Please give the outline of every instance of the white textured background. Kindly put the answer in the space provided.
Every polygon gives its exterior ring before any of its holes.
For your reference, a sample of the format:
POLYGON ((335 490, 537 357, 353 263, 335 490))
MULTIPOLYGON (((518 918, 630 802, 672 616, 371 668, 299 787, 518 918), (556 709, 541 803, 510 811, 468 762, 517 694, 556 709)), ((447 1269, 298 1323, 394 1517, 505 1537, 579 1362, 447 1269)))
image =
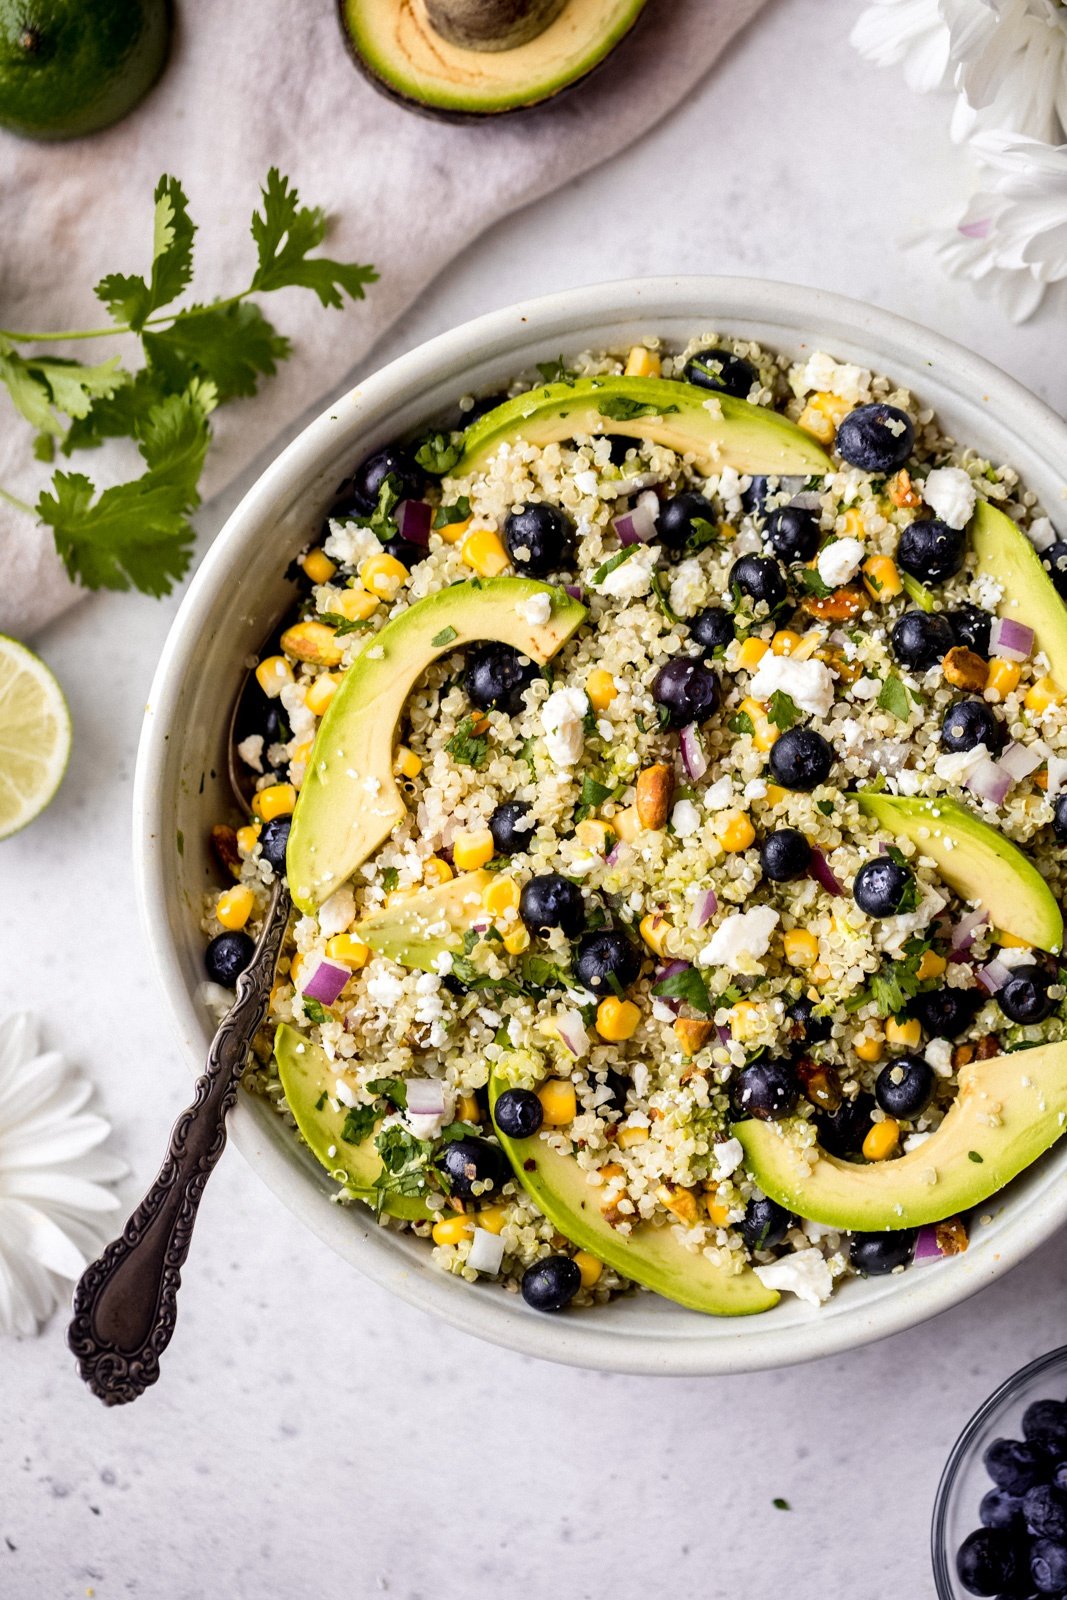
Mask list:
MULTIPOLYGON (((1063 1339, 1067 1255, 1057 1242, 981 1297, 931 1325, 845 1358, 768 1375, 700 1381, 605 1378, 520 1360, 442 1328, 354 1276, 296 1224, 233 1153, 211 1182, 162 1383, 132 1409, 108 1414, 76 1384, 58 1320, 38 1341, 0 1347, 0 1596, 8 1600, 297 1600, 358 1600, 384 1593, 406 1600, 645 1600, 690 1593, 702 1600, 924 1600, 933 1593, 926 1548, 933 1491, 947 1450, 972 1408, 1010 1371, 1063 1339)), ((854 9, 838 0, 775 0, 697 94, 638 149, 494 230, 440 279, 380 356, 392 355, 464 318, 521 296, 630 273, 722 271, 781 277, 849 292, 932 324, 998 361, 1061 409, 1067 402, 1061 328, 1049 317, 1018 331, 901 248, 901 238, 954 206, 963 185, 959 158, 942 140, 943 112, 855 59, 843 38, 854 9)), ((150 1176, 188 1082, 161 1017, 134 912, 128 863, 130 783, 141 707, 174 604, 123 596, 88 601, 38 640, 71 695, 77 744, 62 796, 33 828, 0 848, 0 1008, 30 1003, 48 1017, 48 1039, 77 1055, 95 1077, 139 1186, 150 1176)), ((212 531, 228 506, 214 505, 201 520, 212 531)))

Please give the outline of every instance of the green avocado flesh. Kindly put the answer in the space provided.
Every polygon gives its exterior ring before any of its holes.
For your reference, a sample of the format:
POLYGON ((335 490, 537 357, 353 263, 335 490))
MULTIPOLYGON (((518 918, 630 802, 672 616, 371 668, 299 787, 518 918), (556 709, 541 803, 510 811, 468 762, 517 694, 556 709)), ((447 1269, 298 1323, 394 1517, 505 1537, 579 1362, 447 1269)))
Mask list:
POLYGON ((1037 869, 1020 849, 962 805, 952 800, 899 797, 881 793, 861 792, 856 796, 862 810, 894 835, 912 840, 935 862, 944 881, 962 897, 984 907, 995 928, 1039 949, 1058 953, 1063 943, 1063 917, 1056 900, 1037 869))
POLYGON ((814 1165, 791 1137, 791 1122, 745 1121, 732 1129, 745 1149, 746 1169, 767 1195, 799 1216, 839 1229, 877 1231, 911 1228, 940 1221, 987 1200, 1050 1148, 1062 1136, 1067 1118, 1067 1042, 1060 1042, 972 1063, 960 1070, 958 1095, 939 1127, 922 1145, 897 1159, 867 1164, 845 1162, 816 1147, 814 1165))
MULTIPOLYGON (((339 1070, 322 1049, 293 1028, 283 1024, 276 1030, 274 1050, 285 1098, 302 1135, 315 1157, 337 1182, 342 1183, 353 1196, 372 1204, 376 1201, 375 1183, 383 1169, 372 1134, 360 1144, 347 1143, 342 1135, 348 1109, 333 1097, 339 1070)), ((419 1220, 431 1214, 421 1198, 386 1194, 382 1209, 390 1215, 407 1220, 419 1220)))
MULTIPOLYGON (((407 0, 340 0, 341 21, 356 62, 379 90, 415 109, 448 118, 475 118, 536 106, 562 92, 595 69, 634 25, 647 0, 568 0, 555 18, 532 38, 502 49, 485 39, 477 50, 453 42, 434 29, 423 6, 407 0)), ((499 6, 502 14, 513 15, 518 8, 513 3, 499 6)))
POLYGON ((464 436, 464 454, 451 475, 461 478, 481 471, 500 444, 518 439, 540 446, 584 435, 609 434, 647 440, 694 457, 697 469, 708 474, 729 465, 741 473, 779 475, 823 475, 833 470, 830 461, 816 441, 783 416, 759 406, 683 382, 619 376, 586 378, 544 385, 506 401, 474 422, 464 436))
POLYGON ((1029 539, 1011 519, 987 502, 979 501, 969 529, 971 541, 977 556, 977 571, 994 579, 1004 592, 996 608, 999 616, 1020 622, 1035 630, 1035 651, 1045 652, 1050 664, 1050 675, 1062 689, 1067 690, 1067 610, 1029 539))
MULTIPOLYGON (((577 1161, 554 1150, 539 1136, 524 1140, 510 1139, 497 1128, 498 1138, 513 1167, 515 1175, 537 1207, 565 1237, 629 1279, 691 1309, 719 1316, 748 1315, 770 1310, 778 1301, 779 1293, 765 1288, 750 1268, 734 1275, 723 1271, 699 1253, 690 1252, 677 1240, 673 1228, 642 1224, 629 1236, 620 1235, 599 1213, 595 1191, 577 1161)), ((495 1076, 489 1086, 491 1109, 507 1085, 495 1076)))
POLYGON ((287 877, 294 902, 305 913, 313 913, 386 840, 407 812, 392 771, 396 727, 414 683, 436 657, 477 641, 498 639, 543 665, 569 640, 586 616, 586 609, 562 589, 530 579, 499 577, 456 584, 417 602, 382 628, 349 667, 320 725, 293 816, 287 851, 287 877), (541 593, 549 596, 553 607, 548 621, 542 624, 527 623, 517 607, 541 593))
POLYGON ((484 909, 484 895, 495 875, 484 870, 463 873, 444 884, 402 895, 390 905, 362 919, 353 930, 357 937, 370 948, 404 966, 430 971, 437 970, 436 963, 443 952, 454 952, 461 948, 463 935, 484 909))

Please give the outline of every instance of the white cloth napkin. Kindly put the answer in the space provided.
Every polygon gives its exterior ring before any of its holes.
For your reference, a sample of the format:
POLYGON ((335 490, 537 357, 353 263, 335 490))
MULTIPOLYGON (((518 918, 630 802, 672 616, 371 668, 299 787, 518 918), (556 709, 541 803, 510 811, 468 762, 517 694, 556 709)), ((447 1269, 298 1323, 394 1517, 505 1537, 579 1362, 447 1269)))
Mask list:
MULTIPOLYGON (((256 6, 213 4, 180 7, 172 58, 159 85, 132 116, 103 134, 62 145, 32 145, 0 132, 0 327, 34 330, 107 324, 90 288, 108 271, 145 272, 150 241, 152 191, 161 171, 180 177, 198 225, 195 295, 203 299, 244 287, 253 258, 247 225, 268 167, 275 164, 297 184, 305 201, 323 206, 336 221, 324 248, 336 257, 374 263, 382 276, 365 301, 340 312, 322 309, 311 293, 288 290, 267 297, 266 314, 294 340, 295 354, 253 400, 231 404, 220 415, 203 485, 206 498, 234 478, 288 422, 335 388, 448 261, 498 218, 550 191, 626 146, 680 102, 764 0, 651 0, 641 23, 598 76, 567 99, 537 113, 460 127, 415 116, 381 97, 358 74, 348 58, 332 0, 258 0, 256 6)), ((78 598, 54 552, 50 532, 0 501, 0 630, 26 637, 78 598)), ((32 503, 49 472, 32 458, 32 433, 0 394, 0 486, 32 503)), ((101 485, 139 470, 134 447, 121 443, 74 457, 70 464, 101 485)), ((104 340, 50 349, 101 360, 111 349, 104 340)), ((129 338, 114 345, 135 365, 138 349, 129 338)))

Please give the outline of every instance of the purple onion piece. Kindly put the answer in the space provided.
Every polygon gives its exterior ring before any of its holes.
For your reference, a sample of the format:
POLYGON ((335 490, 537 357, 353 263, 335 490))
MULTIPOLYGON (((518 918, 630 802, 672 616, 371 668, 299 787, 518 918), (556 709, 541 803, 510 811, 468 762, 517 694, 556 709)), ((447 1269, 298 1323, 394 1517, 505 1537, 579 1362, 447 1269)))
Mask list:
POLYGON ((321 960, 308 982, 301 991, 304 997, 328 1006, 335 1004, 352 975, 350 968, 327 960, 321 960))
POLYGON ((413 543, 422 546, 428 546, 432 517, 432 508, 427 502, 416 500, 404 500, 397 507, 394 515, 401 536, 413 543))
POLYGON ((707 773, 709 764, 705 755, 697 724, 689 724, 682 728, 680 735, 680 748, 683 764, 691 781, 698 781, 707 773))
POLYGON ((941 1259, 943 1254, 937 1242, 936 1229, 932 1224, 920 1228, 917 1238, 914 1255, 915 1261, 941 1259))
POLYGON ((731 1031, 729 1027, 725 1025, 716 1025, 716 1030, 720 1044, 724 1046, 730 1042, 731 1036, 731 1031))
POLYGON ((950 949, 952 953, 962 954, 969 950, 979 930, 988 920, 988 913, 982 908, 978 908, 962 916, 952 929, 950 939, 950 949))
MULTIPOLYGON (((660 985, 665 980, 691 968, 692 963, 684 960, 676 959, 667 962, 657 968, 655 975, 655 986, 660 985)), ((655 996, 660 1001, 676 1014, 680 1013, 682 1002, 672 997, 655 996)))
POLYGON ((998 806, 1002 804, 1012 786, 1011 774, 1001 770, 997 763, 987 757, 983 759, 965 781, 965 787, 980 798, 998 806))
POLYGON ((407 1078, 405 1082, 406 1089, 407 1111, 413 1115, 426 1116, 442 1116, 445 1109, 445 1093, 443 1083, 437 1080, 429 1079, 407 1078))
POLYGON ((564 588, 569 597, 581 603, 584 603, 584 590, 580 585, 564 584, 564 588))
POLYGON ((1019 662, 1024 661, 1030 656, 1034 644, 1035 634, 1032 628, 1011 618, 998 617, 993 620, 990 631, 990 655, 1019 662))
POLYGON ((703 928, 715 914, 718 908, 718 901, 714 890, 708 889, 701 892, 697 899, 695 908, 696 914, 696 927, 703 928))
POLYGON ((977 971, 976 976, 976 983, 989 994, 995 994, 1007 982, 1011 975, 1011 970, 1002 962, 996 958, 977 971))
POLYGON ((1023 744, 1012 742, 995 763, 999 770, 1006 773, 1016 782, 1023 780, 1038 768, 1042 763, 1042 757, 1023 744))
POLYGON ((824 853, 817 847, 812 847, 812 856, 810 865, 808 870, 809 876, 816 880, 828 893, 834 896, 842 896, 844 892, 842 886, 834 874, 824 853))

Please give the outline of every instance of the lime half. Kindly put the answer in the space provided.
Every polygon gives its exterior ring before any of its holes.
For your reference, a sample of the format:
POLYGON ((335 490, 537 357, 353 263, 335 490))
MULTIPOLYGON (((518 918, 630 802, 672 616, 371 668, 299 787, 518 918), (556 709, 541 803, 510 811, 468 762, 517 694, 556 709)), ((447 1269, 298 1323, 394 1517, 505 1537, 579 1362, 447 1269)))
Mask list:
POLYGON ((67 765, 71 743, 71 721, 65 697, 54 675, 34 653, 12 638, 0 634, 0 840, 29 824, 50 802, 59 788, 67 765))

